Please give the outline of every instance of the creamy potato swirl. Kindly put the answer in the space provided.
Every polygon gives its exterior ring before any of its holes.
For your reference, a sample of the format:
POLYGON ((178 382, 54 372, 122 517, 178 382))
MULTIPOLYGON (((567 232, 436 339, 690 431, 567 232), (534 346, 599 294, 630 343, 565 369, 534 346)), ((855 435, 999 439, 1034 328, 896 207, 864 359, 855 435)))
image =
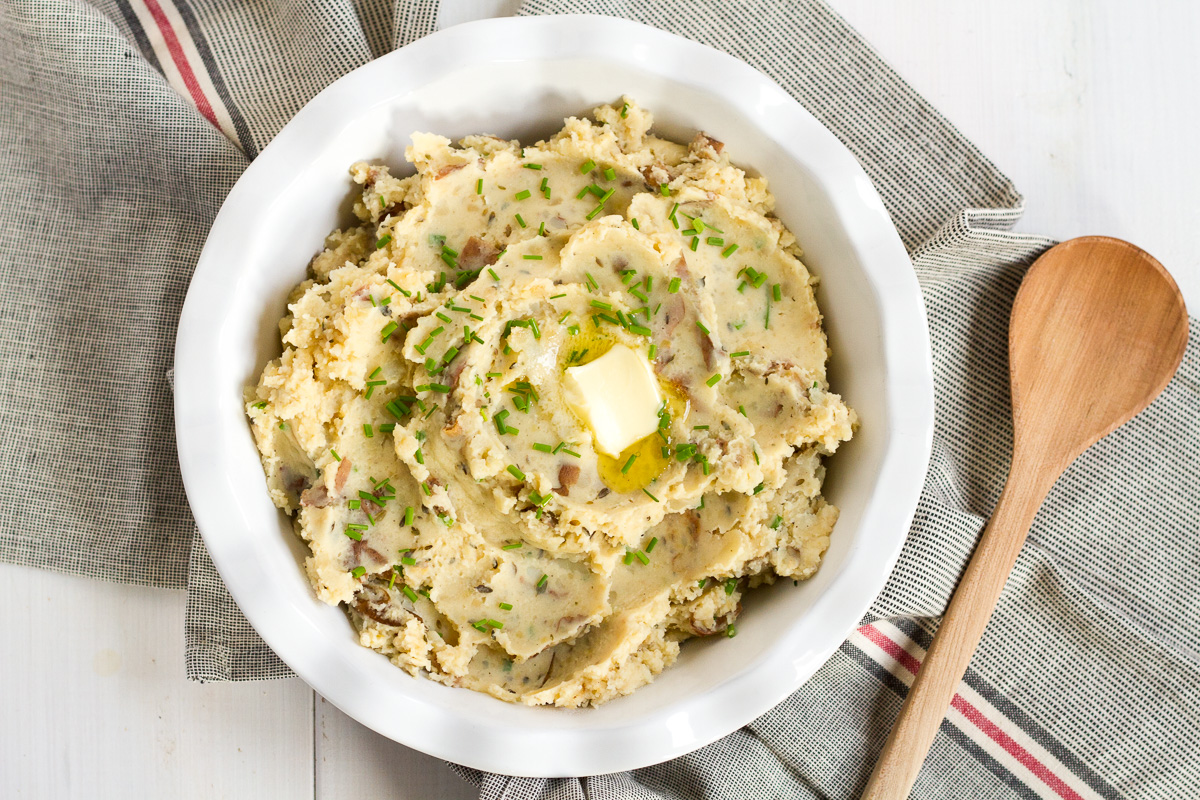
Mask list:
POLYGON ((407 155, 417 174, 397 179, 383 166, 356 163, 350 173, 362 189, 357 225, 331 233, 280 322, 285 352, 267 366, 246 401, 273 500, 292 515, 311 552, 305 566, 318 598, 346 606, 363 642, 413 674, 528 704, 589 705, 634 691, 671 663, 688 636, 733 635, 743 591, 760 583, 811 577, 827 548, 838 510, 822 498, 823 458, 851 436, 856 416, 826 384, 827 345, 809 274, 795 239, 774 216, 766 182, 731 165, 721 143, 701 133, 687 147, 651 135, 652 116, 628 98, 594 110, 595 120, 570 118, 556 136, 532 146, 475 135, 455 145, 440 136, 415 134, 407 155), (662 394, 658 430, 615 456, 599 452, 591 430, 564 398, 564 375, 621 345, 649 362, 662 394))

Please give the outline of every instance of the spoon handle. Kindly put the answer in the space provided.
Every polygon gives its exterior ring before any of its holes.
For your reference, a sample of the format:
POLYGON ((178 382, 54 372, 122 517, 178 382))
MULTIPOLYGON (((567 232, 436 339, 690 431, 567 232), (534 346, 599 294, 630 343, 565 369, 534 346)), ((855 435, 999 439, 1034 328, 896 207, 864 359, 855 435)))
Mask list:
POLYGON ((1045 467, 1014 457, 1013 466, 1000 499, 957 588, 870 777, 862 800, 903 800, 907 798, 958 685, 983 634, 991 614, 1017 558, 1035 514, 1059 473, 1047 476, 1045 467))

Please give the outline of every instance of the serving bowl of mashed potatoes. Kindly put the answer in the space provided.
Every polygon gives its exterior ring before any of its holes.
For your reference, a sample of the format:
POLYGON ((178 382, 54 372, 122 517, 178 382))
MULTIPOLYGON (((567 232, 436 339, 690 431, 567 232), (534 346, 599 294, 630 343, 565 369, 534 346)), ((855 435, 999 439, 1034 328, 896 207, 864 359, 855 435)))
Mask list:
POLYGON ((351 716, 406 745, 477 768, 523 775, 589 775, 651 764, 690 751, 743 725, 798 687, 844 639, 887 578, 917 502, 932 430, 932 387, 922 305, 911 267, 878 197, 851 155, 777 86, 733 58, 641 25, 604 18, 493 20, 443 31, 352 73, 311 101, 258 158, 228 196, 200 260, 180 322, 175 381, 180 462, 193 510, 215 564, 252 625, 296 672, 351 716), (618 55, 598 41, 630 42, 618 55))

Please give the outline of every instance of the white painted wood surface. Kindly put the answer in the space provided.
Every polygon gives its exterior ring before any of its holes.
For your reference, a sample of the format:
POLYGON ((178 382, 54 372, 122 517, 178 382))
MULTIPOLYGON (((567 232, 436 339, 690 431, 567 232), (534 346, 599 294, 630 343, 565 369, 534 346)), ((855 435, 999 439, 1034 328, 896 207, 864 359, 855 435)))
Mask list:
MULTIPOLYGON (((475 792, 441 763, 382 738, 337 711, 298 680, 228 685, 195 685, 183 680, 183 594, 107 583, 0 565, 0 798, 319 798, 469 798, 475 792)), ((1133 4, 1111 0, 1015 0, 1005 3, 953 0, 833 0, 833 5, 913 84, 1005 171, 1026 195, 1027 213, 1017 229, 1061 237, 1098 232, 1127 238, 1155 254, 1176 277, 1193 312, 1200 312, 1200 244, 1195 233, 1200 212, 1200 151, 1193 144, 1200 121, 1200 48, 1200 6, 1185 0, 1133 4)), ((442 25, 513 9, 520 0, 445 0, 442 25)))

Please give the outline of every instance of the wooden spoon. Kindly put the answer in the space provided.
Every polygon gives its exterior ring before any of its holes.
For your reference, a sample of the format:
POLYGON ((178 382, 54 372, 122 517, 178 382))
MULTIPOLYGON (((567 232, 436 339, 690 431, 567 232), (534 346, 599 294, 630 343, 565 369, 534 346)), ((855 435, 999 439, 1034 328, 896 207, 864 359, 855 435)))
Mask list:
POLYGON ((1006 486, 960 582, 868 782, 863 800, 901 800, 907 797, 1024 542, 1036 512, 1056 480, 1084 450, 1144 409, 1166 386, 1181 362, 1189 332, 1184 300, 1172 278, 1155 258, 1130 243, 1107 237, 1082 237, 1059 244, 1042 255, 1028 271, 1013 304, 1009 340, 1014 438, 1012 462, 1006 486))

